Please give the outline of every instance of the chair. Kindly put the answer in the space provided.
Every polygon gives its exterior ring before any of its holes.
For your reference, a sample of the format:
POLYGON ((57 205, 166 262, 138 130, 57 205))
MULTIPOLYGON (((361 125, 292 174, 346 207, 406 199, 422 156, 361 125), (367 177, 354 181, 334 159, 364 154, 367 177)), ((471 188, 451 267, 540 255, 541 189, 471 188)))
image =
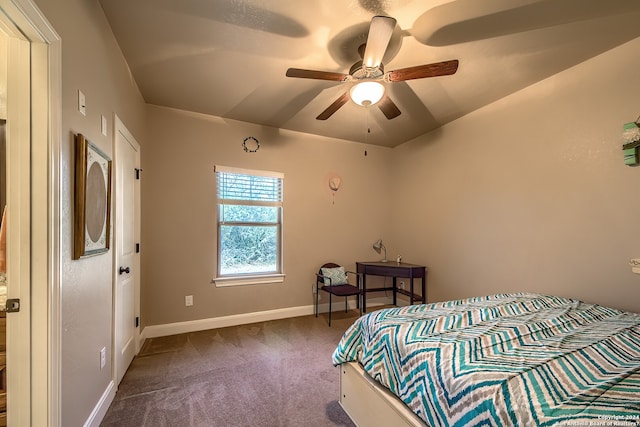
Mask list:
POLYGON ((318 317, 318 311, 319 289, 329 293, 329 326, 331 326, 332 300, 333 295, 345 297, 345 312, 348 312, 348 296, 357 296, 357 306, 360 310, 360 314, 362 314, 360 302, 360 298, 362 294, 361 283, 361 274, 350 271, 345 271, 343 267, 334 263, 327 263, 321 266, 317 274, 316 285, 316 295, 315 316, 318 317), (357 281, 357 287, 349 283, 349 273, 356 277, 357 281))

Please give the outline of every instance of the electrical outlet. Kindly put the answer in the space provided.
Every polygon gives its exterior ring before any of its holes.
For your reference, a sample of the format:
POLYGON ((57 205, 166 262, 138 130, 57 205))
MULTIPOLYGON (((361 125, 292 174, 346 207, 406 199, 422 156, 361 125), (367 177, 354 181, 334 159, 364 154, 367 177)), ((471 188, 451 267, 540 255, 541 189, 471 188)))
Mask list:
POLYGON ((399 286, 400 289, 404 290, 405 288, 405 283, 404 281, 400 281, 399 286))
POLYGON ((189 295, 185 296, 185 306, 193 306, 193 297, 192 295, 189 295))
POLYGON ((312 289, 312 294, 315 294, 316 292, 316 285, 314 284, 311 285, 312 289))
POLYGON ((100 351, 100 369, 102 370, 106 365, 106 349, 104 346, 100 351))

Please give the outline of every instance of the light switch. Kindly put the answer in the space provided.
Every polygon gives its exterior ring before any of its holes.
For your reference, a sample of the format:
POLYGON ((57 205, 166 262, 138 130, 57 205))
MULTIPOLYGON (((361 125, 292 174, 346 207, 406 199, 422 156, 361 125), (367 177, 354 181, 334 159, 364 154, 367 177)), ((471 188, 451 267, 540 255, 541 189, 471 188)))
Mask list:
POLYGON ((105 116, 103 115, 101 115, 101 129, 102 135, 107 136, 107 120, 105 116))
POLYGON ((86 103, 85 96, 82 91, 78 90, 78 111, 84 116, 86 116, 86 103))
POLYGON ((632 268, 632 272, 636 274, 640 274, 640 258, 635 258, 637 259, 631 259, 629 262, 629 264, 632 268))

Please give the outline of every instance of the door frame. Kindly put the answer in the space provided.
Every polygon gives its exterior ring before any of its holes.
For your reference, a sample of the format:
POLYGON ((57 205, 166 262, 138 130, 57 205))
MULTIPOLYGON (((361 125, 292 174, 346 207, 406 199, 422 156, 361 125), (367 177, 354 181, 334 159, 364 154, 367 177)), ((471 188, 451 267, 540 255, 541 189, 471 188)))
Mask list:
POLYGON ((18 138, 25 138, 28 148, 19 156, 18 165, 23 171, 19 185, 17 200, 31 199, 20 203, 20 223, 12 225, 14 234, 30 236, 30 251, 23 255, 24 247, 20 248, 20 255, 27 258, 8 267, 17 268, 21 275, 18 286, 10 285, 9 297, 21 299, 21 311, 8 316, 19 315, 17 324, 12 325, 13 316, 8 319, 7 339, 8 385, 8 425, 47 425, 55 427, 61 425, 60 402, 60 352, 61 348, 60 319, 60 281, 61 273, 60 250, 60 167, 62 115, 62 70, 61 39, 32 0, 0 0, 0 9, 9 20, 10 26, 4 25, 4 29, 16 29, 9 35, 11 44, 20 45, 19 40, 26 41, 28 47, 10 47, 9 55, 17 55, 21 64, 25 54, 30 61, 31 73, 8 68, 8 74, 15 73, 22 75, 19 85, 31 85, 31 97, 27 100, 18 100, 20 110, 29 109, 31 115, 20 114, 12 125, 20 131, 18 138), (46 381, 46 387, 33 387, 36 382, 46 381), (30 326, 30 336, 24 333, 25 324, 30 326), (10 373, 15 365, 19 372, 17 376, 10 373))

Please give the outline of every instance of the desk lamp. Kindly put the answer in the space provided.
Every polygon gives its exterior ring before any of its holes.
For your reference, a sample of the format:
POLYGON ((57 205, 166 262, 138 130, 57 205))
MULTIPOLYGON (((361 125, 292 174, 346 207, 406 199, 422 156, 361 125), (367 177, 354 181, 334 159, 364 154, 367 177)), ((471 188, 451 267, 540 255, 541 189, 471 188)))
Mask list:
POLYGON ((379 255, 381 252, 381 250, 384 250, 384 258, 380 261, 383 262, 387 262, 386 248, 382 242, 382 239, 379 239, 378 241, 374 243, 373 248, 379 255))

